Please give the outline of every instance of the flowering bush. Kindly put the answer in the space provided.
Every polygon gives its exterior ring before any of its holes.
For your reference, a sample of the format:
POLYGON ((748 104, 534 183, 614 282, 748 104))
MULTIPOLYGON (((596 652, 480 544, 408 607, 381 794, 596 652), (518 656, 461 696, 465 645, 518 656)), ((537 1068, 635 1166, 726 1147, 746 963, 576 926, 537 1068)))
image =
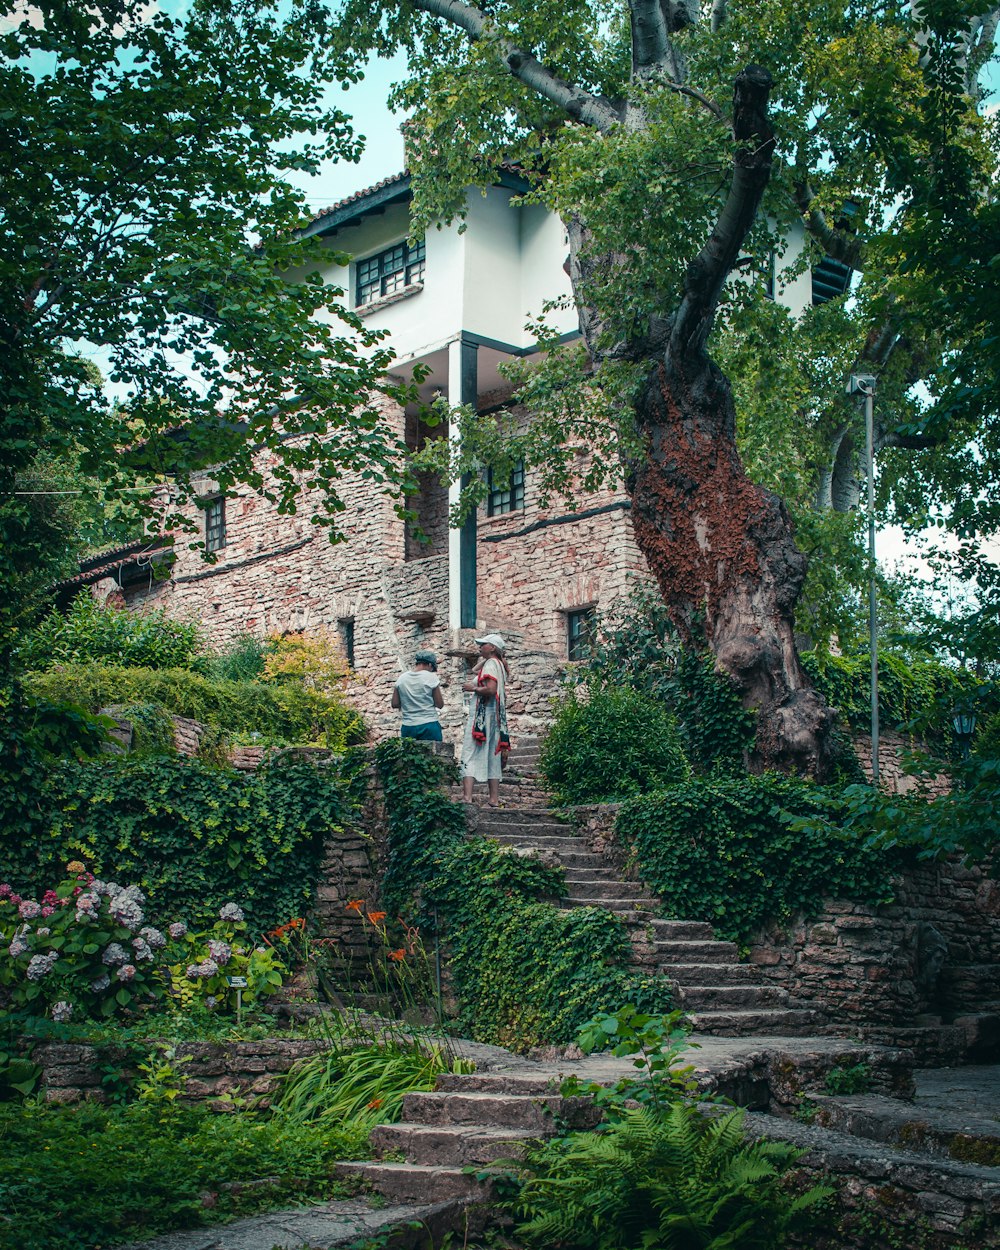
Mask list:
POLYGON ((124 886, 95 878, 78 860, 67 865, 68 878, 37 900, 20 896, 7 884, 0 884, 0 985, 14 1006, 48 1012, 57 1023, 81 1017, 104 1018, 159 1003, 185 1010, 198 1003, 210 1009, 225 1007, 229 999, 228 977, 245 977, 244 1003, 250 1007, 281 986, 283 967, 272 949, 252 944, 240 907, 227 903, 209 932, 190 933, 184 921, 175 921, 164 927, 146 923, 145 896, 137 885, 124 886))

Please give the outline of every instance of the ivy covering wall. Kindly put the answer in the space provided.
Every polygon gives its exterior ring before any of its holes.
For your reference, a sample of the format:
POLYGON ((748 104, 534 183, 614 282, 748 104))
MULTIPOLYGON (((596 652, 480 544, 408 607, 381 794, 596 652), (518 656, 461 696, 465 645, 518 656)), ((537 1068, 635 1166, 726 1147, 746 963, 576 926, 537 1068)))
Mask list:
POLYGON ((22 893, 39 894, 63 877, 66 861, 82 858, 96 875, 137 884, 158 907, 196 923, 215 914, 224 902, 238 901, 253 929, 264 931, 303 913, 314 897, 324 840, 351 819, 353 808, 351 768, 280 762, 251 774, 209 766, 197 761, 167 757, 105 758, 87 762, 66 761, 53 766, 39 786, 19 804, 4 806, 0 828, 0 878, 22 893))
POLYGON ((627 966, 631 950, 624 924, 606 910, 585 908, 563 911, 553 903, 564 891, 562 871, 521 856, 490 841, 467 840, 464 811, 440 789, 454 767, 411 741, 388 740, 375 749, 377 768, 385 798, 389 837, 383 884, 383 902, 391 914, 428 926, 437 923, 459 1009, 458 1025, 468 1037, 522 1051, 537 1045, 570 1043, 580 1026, 598 1011, 615 1011, 627 1002, 657 1013, 670 1009, 670 988, 665 980, 642 976, 627 966))
POLYGON ((738 778, 699 779, 626 802, 619 811, 616 828, 622 844, 635 849, 641 877, 663 901, 665 916, 712 923, 720 937, 746 944, 767 922, 784 922, 797 912, 815 915, 826 897, 876 904, 892 900, 891 878, 896 862, 889 853, 868 847, 855 831, 841 831, 832 810, 838 801, 829 792, 804 781, 774 774, 738 778), (795 825, 803 817, 808 827, 795 825), (809 824, 808 817, 824 817, 809 824))

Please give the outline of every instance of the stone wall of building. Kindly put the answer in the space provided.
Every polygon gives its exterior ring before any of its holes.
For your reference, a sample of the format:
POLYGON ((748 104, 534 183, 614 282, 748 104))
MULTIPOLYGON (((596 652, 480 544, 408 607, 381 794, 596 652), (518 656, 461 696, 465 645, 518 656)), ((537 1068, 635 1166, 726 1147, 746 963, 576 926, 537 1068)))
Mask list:
MULTIPOLYGON (((479 510, 478 628, 458 631, 448 628, 447 494, 426 479, 415 502, 430 543, 422 544, 408 536, 391 503, 368 483, 343 481, 345 542, 334 544, 309 519, 321 501, 307 490, 295 515, 280 515, 275 505, 246 489, 226 502, 226 543, 209 566, 188 535, 178 534, 171 577, 126 588, 127 605, 137 610, 156 606, 179 618, 198 621, 212 645, 224 646, 243 631, 263 635, 325 628, 338 633, 354 664, 347 697, 363 714, 375 738, 398 733, 399 715, 389 707, 393 684, 421 647, 436 651, 446 705, 441 717, 446 741, 461 742, 467 706, 461 687, 476 656, 475 633, 500 630, 508 639, 511 670, 508 709, 512 737, 540 732, 549 722, 551 701, 558 694, 567 660, 566 611, 608 603, 628 590, 630 576, 642 569, 623 497, 611 493, 585 498, 579 515, 539 506, 537 484, 528 477, 525 508, 494 518, 479 510)), ((211 497, 216 484, 207 476, 198 487, 202 498, 211 497)))

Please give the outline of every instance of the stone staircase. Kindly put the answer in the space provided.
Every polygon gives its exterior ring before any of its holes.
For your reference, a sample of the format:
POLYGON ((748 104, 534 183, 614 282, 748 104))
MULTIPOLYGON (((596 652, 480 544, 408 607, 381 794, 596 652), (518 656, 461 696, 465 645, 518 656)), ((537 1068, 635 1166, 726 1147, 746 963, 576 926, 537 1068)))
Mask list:
POLYGON ((756 967, 739 963, 736 944, 718 940, 708 923, 659 919, 658 901, 640 881, 624 879, 604 856, 596 854, 575 828, 544 805, 549 799, 537 773, 538 742, 524 739, 512 750, 501 788, 501 808, 476 804, 470 813, 470 827, 477 835, 557 861, 565 873, 566 895, 560 902, 563 907, 601 907, 618 915, 629 930, 635 967, 666 977, 673 983, 675 1002, 688 1013, 697 1032, 738 1036, 752 1034, 779 1036, 807 1033, 814 1024, 814 1014, 791 1003, 786 990, 764 983, 756 967))
POLYGON ((494 1172, 499 1161, 520 1159, 527 1143, 551 1136, 559 1123, 575 1128, 593 1128, 600 1120, 600 1111, 589 1097, 561 1097, 556 1079, 546 1076, 486 1072, 467 1075, 442 1074, 433 1093, 411 1093, 404 1097, 402 1122, 376 1126, 370 1139, 376 1161, 339 1164, 338 1175, 360 1179, 368 1187, 397 1201, 489 1201, 495 1192, 492 1177, 476 1177, 477 1171, 494 1172))

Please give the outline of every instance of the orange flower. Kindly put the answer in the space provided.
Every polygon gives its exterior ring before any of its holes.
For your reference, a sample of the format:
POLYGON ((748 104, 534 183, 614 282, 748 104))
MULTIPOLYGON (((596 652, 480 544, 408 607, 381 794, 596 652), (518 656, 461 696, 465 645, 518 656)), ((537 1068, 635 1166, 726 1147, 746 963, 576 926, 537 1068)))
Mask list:
POLYGON ((352 899, 347 902, 346 907, 347 910, 360 913, 364 905, 364 899, 352 899))
POLYGON ((303 929, 305 926, 305 921, 304 917, 298 917, 290 921, 287 927, 294 930, 303 929))
POLYGON ((398 962, 403 962, 406 957, 406 952, 404 948, 399 948, 399 949, 388 952, 388 959, 398 962))
POLYGON ((383 1098, 376 1098, 367 1103, 367 1109, 372 1110, 378 1110, 383 1104, 383 1098))
POLYGON ((367 912, 367 918, 371 924, 376 926, 385 920, 387 913, 384 911, 367 912))

